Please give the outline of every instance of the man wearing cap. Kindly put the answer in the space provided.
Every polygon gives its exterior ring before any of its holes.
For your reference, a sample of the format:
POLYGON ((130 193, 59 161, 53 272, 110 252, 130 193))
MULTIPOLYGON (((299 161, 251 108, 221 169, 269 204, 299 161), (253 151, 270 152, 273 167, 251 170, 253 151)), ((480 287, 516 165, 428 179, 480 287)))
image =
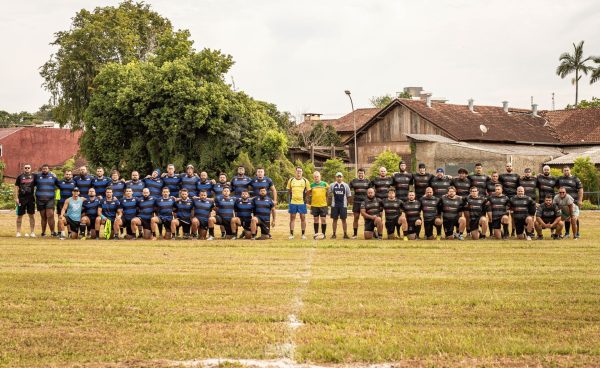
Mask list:
POLYGON ((432 173, 426 173, 426 166, 423 162, 418 165, 418 172, 413 175, 414 187, 415 194, 418 201, 419 199, 425 195, 426 188, 430 186, 430 182, 433 177, 432 173))
POLYGON ((361 206, 362 202, 366 199, 367 195, 367 191, 371 184, 369 179, 365 177, 365 168, 358 168, 358 177, 352 180, 349 185, 352 190, 354 190, 354 195, 350 198, 352 203, 353 219, 353 234, 352 239, 356 239, 358 232, 358 227, 361 210, 361 206))
POLYGON ((536 190, 538 185, 537 178, 531 175, 533 169, 529 168, 524 169, 524 175, 520 177, 519 182, 519 186, 522 186, 524 189, 524 194, 529 197, 535 202, 537 203, 537 195, 536 190))
POLYGON ((433 190, 436 197, 441 198, 448 193, 448 188, 452 185, 452 181, 449 177, 444 174, 444 169, 439 167, 436 171, 436 175, 431 179, 430 186, 433 190))
MULTIPOLYGON (((83 198, 79 196, 80 192, 78 187, 74 187, 72 191, 72 196, 66 200, 62 208, 59 220, 63 222, 64 226, 68 226, 69 231, 71 239, 77 239, 81 225, 80 223, 83 206, 83 198)), ((61 239, 65 238, 63 234, 61 234, 61 239)))
POLYGON ((31 164, 25 164, 23 167, 23 173, 16 178, 14 189, 14 198, 16 205, 16 211, 17 217, 16 224, 17 230, 16 237, 21 237, 22 218, 27 212, 30 222, 30 232, 23 234, 27 237, 31 236, 35 238, 35 201, 34 197, 35 179, 34 175, 32 173, 32 169, 31 164))
POLYGON ((329 186, 329 194, 331 198, 331 207, 332 227, 333 233, 330 239, 336 239, 337 224, 338 218, 341 219, 344 236, 342 237, 345 239, 349 239, 347 232, 347 212, 348 200, 352 195, 349 185, 343 181, 343 174, 340 172, 336 172, 336 181, 329 186))
POLYGON ((557 181, 556 177, 552 176, 550 168, 547 164, 542 169, 542 173, 537 176, 537 186, 539 194, 539 203, 544 203, 547 195, 551 195, 553 199, 555 194, 556 181, 557 181))
POLYGON ((326 217, 328 212, 327 201, 327 193, 329 186, 326 182, 321 180, 321 176, 319 171, 315 171, 313 174, 313 181, 310 185, 311 189, 309 193, 309 197, 311 206, 311 213, 314 218, 314 239, 324 239, 326 232, 326 217), (321 224, 321 232, 319 232, 319 224, 321 224))
POLYGON ((290 215, 290 221, 289 226, 290 232, 289 239, 294 239, 294 232, 296 216, 299 213, 301 224, 302 239, 306 239, 305 233, 306 229, 306 216, 307 212, 306 197, 307 194, 310 190, 310 184, 309 180, 303 177, 303 169, 300 167, 296 167, 295 176, 289 179, 287 183, 288 196, 289 200, 288 211, 290 215))
POLYGON ((406 201, 408 197, 408 193, 410 189, 410 185, 414 183, 413 174, 406 170, 407 166, 405 161, 401 160, 399 164, 399 172, 393 174, 393 185, 395 188, 396 194, 396 198, 402 201, 406 201))

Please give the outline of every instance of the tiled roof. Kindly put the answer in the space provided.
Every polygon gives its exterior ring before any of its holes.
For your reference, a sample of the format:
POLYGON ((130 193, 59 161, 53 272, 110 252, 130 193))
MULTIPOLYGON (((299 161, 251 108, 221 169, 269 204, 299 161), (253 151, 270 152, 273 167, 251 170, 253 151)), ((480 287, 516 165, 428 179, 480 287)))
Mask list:
MULTIPOLYGON (((354 132, 354 125, 352 113, 351 112, 337 119, 327 119, 306 121, 298 125, 298 130, 303 130, 312 125, 321 122, 321 123, 331 125, 335 128, 337 132, 354 132)), ((360 108, 355 110, 356 126, 357 130, 359 129, 376 114, 382 109, 378 108, 360 108)))
POLYGON ((587 144, 600 143, 600 108, 590 108, 586 109, 577 109, 550 111, 543 111, 539 114, 544 117, 553 131, 558 135, 561 143, 566 145, 573 144, 587 144))

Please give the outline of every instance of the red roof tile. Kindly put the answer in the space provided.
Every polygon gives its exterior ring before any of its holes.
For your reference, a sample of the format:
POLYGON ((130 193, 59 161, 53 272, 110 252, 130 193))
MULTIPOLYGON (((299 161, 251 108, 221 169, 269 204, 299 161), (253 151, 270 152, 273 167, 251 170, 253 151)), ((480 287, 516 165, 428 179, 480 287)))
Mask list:
MULTIPOLYGON (((306 121, 298 125, 298 129, 302 130, 316 123, 322 122, 320 123, 331 125, 335 128, 337 132, 354 132, 354 125, 352 113, 351 112, 337 119, 327 119, 306 121)), ((365 124, 376 114, 382 109, 378 108, 359 108, 354 111, 356 120, 356 125, 357 131, 365 124)))
POLYGON ((543 111, 539 113, 546 119, 550 128, 558 135, 561 143, 566 145, 585 144, 595 144, 600 143, 600 108, 590 108, 586 109, 575 109, 551 111, 543 111))
POLYGON ((22 127, 14 127, 12 128, 0 128, 0 139, 2 139, 24 128, 22 127))

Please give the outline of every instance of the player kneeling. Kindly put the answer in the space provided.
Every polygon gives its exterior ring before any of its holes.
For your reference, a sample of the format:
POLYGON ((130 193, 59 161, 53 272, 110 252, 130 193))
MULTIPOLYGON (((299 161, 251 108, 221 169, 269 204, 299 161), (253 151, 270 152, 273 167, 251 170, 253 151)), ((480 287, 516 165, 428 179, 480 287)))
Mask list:
POLYGON ((376 197, 374 188, 369 188, 367 191, 367 198, 361 203, 361 215, 365 218, 364 233, 364 238, 368 240, 374 237, 380 240, 382 239, 383 229, 383 224, 381 214, 383 210, 383 206, 381 200, 376 197))
MULTIPOLYGON (((72 191, 72 197, 67 198, 62 208, 59 220, 63 222, 64 228, 69 228, 70 238, 74 239, 78 239, 79 230, 83 227, 80 222, 81 221, 83 204, 83 198, 79 196, 80 192, 78 187, 74 187, 72 191)), ((65 239, 64 235, 60 239, 65 239)))
POLYGON ((470 188, 469 196, 466 197, 465 204, 465 211, 464 211, 470 231, 472 240, 478 240, 480 237, 485 239, 488 229, 488 220, 486 216, 487 211, 487 198, 479 195, 479 190, 475 185, 470 188))
POLYGON ((155 201, 156 212, 156 216, 152 217, 151 222, 151 226, 153 234, 158 234, 158 238, 160 238, 162 234, 162 227, 165 227, 165 233, 162 238, 171 240, 176 232, 177 227, 173 221, 175 206, 177 199, 174 197, 170 196, 170 191, 168 187, 164 187, 161 192, 162 196, 155 201))
POLYGON ((215 205, 213 201, 207 198, 207 190, 201 189, 198 197, 193 197, 193 206, 194 204, 192 223, 192 233, 197 235, 199 239, 214 240, 214 226, 216 221, 215 217, 211 216, 211 213, 215 205), (208 237, 206 236, 208 231, 208 237))
POLYGON ((98 215, 95 221, 95 228, 96 234, 100 234, 100 227, 104 225, 104 237, 107 239, 118 239, 118 235, 120 230, 122 210, 120 207, 121 205, 119 200, 113 196, 113 191, 111 187, 107 187, 106 190, 104 199, 100 201, 100 205, 98 209, 98 215))
POLYGON ((183 239, 191 239, 190 232, 192 225, 192 210, 194 206, 193 200, 189 198, 189 193, 186 188, 182 188, 179 192, 179 197, 175 204, 174 213, 174 217, 171 223, 171 234, 177 234, 177 228, 182 226, 183 232, 183 239))
POLYGON ((239 237, 241 239, 245 238, 250 239, 256 235, 257 231, 258 218, 252 216, 254 208, 253 202, 249 197, 249 193, 247 189, 243 189, 241 193, 241 197, 236 199, 234 208, 235 210, 236 217, 233 218, 231 223, 234 239, 238 238, 238 227, 242 227, 242 233, 239 237))
POLYGON ((564 226, 564 222, 562 221, 561 210, 557 205, 553 203, 553 196, 549 194, 544 198, 544 202, 539 206, 536 212, 535 227, 537 234, 537 240, 543 240, 543 229, 550 229, 552 239, 558 239, 562 238, 562 230, 564 226))
MULTIPOLYGON (((255 217, 257 226, 261 229, 261 235, 260 239, 271 239, 270 228, 275 227, 276 215, 276 211, 274 202, 267 194, 266 188, 262 187, 259 191, 259 195, 253 199, 254 211, 254 217, 255 217)), ((256 239, 256 233, 253 234, 253 239, 256 239)))

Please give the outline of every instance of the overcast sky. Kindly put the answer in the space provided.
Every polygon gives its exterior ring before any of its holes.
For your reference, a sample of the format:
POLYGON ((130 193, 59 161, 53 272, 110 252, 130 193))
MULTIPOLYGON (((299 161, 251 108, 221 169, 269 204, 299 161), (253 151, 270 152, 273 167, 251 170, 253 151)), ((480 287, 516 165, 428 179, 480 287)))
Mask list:
MULTIPOLYGON (((323 113, 325 117, 336 117, 349 112, 351 106, 343 90, 351 89, 356 107, 369 107, 369 97, 400 91, 406 86, 422 86, 436 96, 447 97, 451 103, 465 104, 472 97, 476 104, 500 105, 506 99, 514 107, 529 107, 531 95, 542 110, 551 108, 551 94, 555 93, 556 107, 561 108, 574 101, 574 89, 569 78, 562 80, 555 75, 559 54, 572 50, 572 43, 585 39, 584 54, 600 55, 600 0, 486 1, 307 0, 301 1, 266 0, 148 0, 157 12, 171 20, 175 28, 190 30, 197 49, 214 48, 232 55, 236 63, 227 78, 235 80, 235 86, 256 98, 274 103, 297 116, 305 112, 323 113)), ((0 60, 0 109, 14 112, 23 110, 34 111, 48 100, 48 95, 42 88, 38 69, 54 51, 50 44, 54 32, 68 29, 75 13, 82 8, 92 9, 97 6, 116 5, 118 1, 61 0, 45 1, 2 1, 0 5, 0 37, 3 54, 0 60)), ((600 82, 591 86, 585 76, 580 83, 580 99, 589 99, 594 95, 600 97, 600 82)))

